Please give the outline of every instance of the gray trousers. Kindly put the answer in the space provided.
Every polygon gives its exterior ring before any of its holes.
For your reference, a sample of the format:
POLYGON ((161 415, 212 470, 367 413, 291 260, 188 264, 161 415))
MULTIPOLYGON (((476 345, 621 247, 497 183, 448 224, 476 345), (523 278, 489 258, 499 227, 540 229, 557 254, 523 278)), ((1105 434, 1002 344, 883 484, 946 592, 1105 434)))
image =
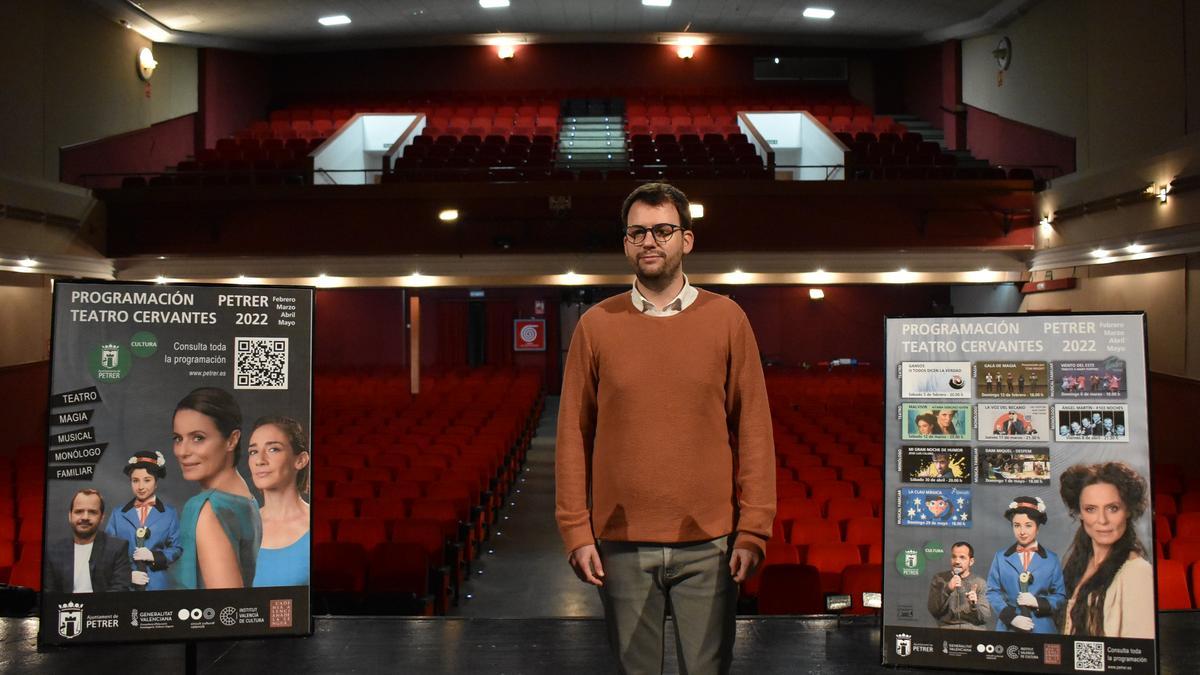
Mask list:
POLYGON ((709 541, 685 544, 659 544, 606 541, 597 542, 605 577, 600 593, 604 608, 610 643, 622 673, 630 675, 659 675, 663 668, 665 611, 669 602, 676 628, 676 648, 680 673, 685 675, 718 674, 728 673, 731 664, 738 590, 728 569, 733 538, 731 534, 709 541))

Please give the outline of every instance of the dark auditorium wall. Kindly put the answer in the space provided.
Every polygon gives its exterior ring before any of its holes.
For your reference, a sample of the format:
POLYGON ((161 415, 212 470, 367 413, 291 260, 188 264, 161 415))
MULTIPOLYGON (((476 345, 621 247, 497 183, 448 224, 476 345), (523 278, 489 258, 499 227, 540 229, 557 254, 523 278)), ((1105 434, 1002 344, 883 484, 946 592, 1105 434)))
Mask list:
POLYGON ((955 39, 941 43, 906 50, 899 56, 902 72, 904 111, 918 117, 944 131, 947 148, 963 148, 965 140, 962 136, 963 118, 954 112, 961 103, 961 43, 955 39))
MULTIPOLYGON (((950 292, 947 286, 826 286, 823 301, 810 301, 807 287, 705 287, 712 291, 732 296, 746 313, 755 332, 763 357, 786 366, 846 357, 880 363, 883 357, 883 319, 885 315, 921 315, 949 310, 950 292)), ((322 369, 407 367, 407 339, 404 328, 403 289, 324 289, 317 295, 316 366, 322 369)), ((539 368, 544 372, 549 391, 556 392, 561 378, 559 324, 560 288, 488 288, 482 301, 488 308, 488 364, 539 368), (546 353, 512 353, 512 319, 533 317, 535 299, 545 302, 548 341, 546 353)), ((420 289, 415 291, 421 299, 421 360, 423 370, 465 367, 468 294, 467 289, 420 289)), ((605 289, 596 296, 602 298, 621 290, 605 289)))
POLYGON ((97 140, 196 112, 196 49, 164 44, 153 45, 146 38, 113 22, 87 3, 76 0, 48 0, 36 2, 0 2, 0 25, 4 39, 0 41, 0 108, 0 174, 59 181, 59 150, 65 146, 97 140), (159 64, 148 89, 135 73, 135 59, 140 48, 152 45, 159 64))
POLYGON ((407 298, 415 294, 421 301, 421 321, 420 344, 422 369, 460 368, 467 366, 467 305, 476 300, 485 304, 487 326, 485 356, 487 365, 539 368, 556 391, 560 375, 558 356, 558 305, 562 290, 554 288, 485 289, 485 298, 472 300, 467 289, 423 289, 406 291, 398 288, 372 289, 324 289, 318 291, 316 303, 315 357, 317 369, 367 368, 406 369, 409 363, 406 318, 407 298), (543 353, 513 353, 512 348, 512 319, 534 317, 534 300, 544 300, 547 329, 547 350, 543 353))
POLYGON ((401 368, 407 366, 407 330, 405 326, 404 293, 399 289, 320 289, 316 294, 314 357, 316 368, 401 368))
POLYGON ((257 120, 265 119, 272 86, 269 57, 257 54, 216 49, 203 49, 198 53, 200 126, 197 130, 199 147, 214 147, 218 139, 232 135, 257 120))
POLYGON ((947 286, 903 285, 882 285, 878 286, 824 286, 825 298, 819 301, 810 300, 808 287, 799 286, 769 287, 714 287, 709 290, 729 295, 743 308, 754 330, 762 358, 785 365, 795 365, 848 357, 880 364, 884 355, 884 316, 889 315, 926 315, 934 312, 935 304, 944 310, 949 307, 950 292, 947 286))
POLYGON ((1197 449, 1200 445, 1200 434, 1196 430, 1194 421, 1196 410, 1200 409, 1200 381, 1153 372, 1149 376, 1149 394, 1152 461, 1156 464, 1171 463, 1190 469, 1193 476, 1197 449))
POLYGON ((1200 74, 1193 68, 1200 32, 1195 29, 1198 12, 1194 0, 1146 0, 1133 12, 1129 3, 1121 0, 1045 0, 1033 4, 1015 20, 992 32, 962 41, 963 102, 1001 117, 1076 138, 1076 165, 1081 172, 1158 152, 1195 128, 1188 128, 1188 102, 1200 99, 1200 74), (1001 37, 1008 36, 1013 44, 1013 59, 1001 79, 992 53, 1001 37))
POLYGON ((120 187, 121 176, 104 176, 96 174, 145 172, 150 173, 162 172, 164 167, 176 164, 195 152, 196 114, 189 114, 156 124, 147 128, 111 136, 101 140, 64 147, 60 154, 60 174, 63 182, 89 188, 120 187))
MULTIPOLYGON (((381 98, 393 93, 439 91, 570 90, 589 88, 644 88, 666 92, 698 88, 786 88, 797 84, 776 81, 756 82, 751 75, 754 57, 778 55, 828 55, 832 52, 741 46, 700 46, 690 62, 677 58, 674 48, 663 45, 619 44, 538 44, 517 47, 515 58, 508 62, 497 58, 495 47, 437 47, 354 52, 330 52, 280 55, 274 58, 271 77, 276 105, 323 98, 333 101, 346 96, 381 98)), ((873 58, 868 52, 848 53, 855 61, 873 58)), ((844 49, 835 54, 848 55, 844 49)))
POLYGON ((1018 122, 972 106, 966 106, 966 130, 967 146, 975 157, 988 159, 992 164, 1007 166, 1031 166, 1054 167, 1035 169, 1035 173, 1048 179, 1076 171, 1076 142, 1074 138, 1018 122))
POLYGON ((40 361, 14 366, 0 367, 0 410, 4 411, 4 432, 0 436, 0 456, 12 456, 16 448, 25 445, 38 445, 45 448, 46 439, 49 391, 49 361, 40 361))

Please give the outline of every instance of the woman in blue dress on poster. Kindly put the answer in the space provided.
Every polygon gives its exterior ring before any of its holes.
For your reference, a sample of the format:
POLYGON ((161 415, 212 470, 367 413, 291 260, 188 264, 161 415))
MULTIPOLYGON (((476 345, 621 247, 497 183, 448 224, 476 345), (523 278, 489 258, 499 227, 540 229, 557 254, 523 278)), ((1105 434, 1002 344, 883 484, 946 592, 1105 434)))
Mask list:
POLYGON ((253 587, 309 585, 310 527, 310 506, 305 499, 309 493, 309 470, 310 454, 303 429, 296 420, 282 416, 265 416, 255 422, 248 447, 248 462, 253 483, 262 493, 264 502, 260 514, 263 526, 262 546, 259 551, 253 587))
POLYGON ((220 588, 241 588, 249 586, 255 575, 257 553, 261 543, 262 529, 257 504, 237 468, 241 452, 241 410, 233 396, 223 389, 206 387, 193 390, 176 407, 173 419, 174 452, 184 478, 199 484, 201 491, 185 503, 180 521, 180 544, 183 549, 182 557, 170 568, 170 587, 177 589, 220 588))
POLYGON ((179 519, 177 511, 157 496, 158 481, 166 477, 165 459, 159 451, 139 451, 130 457, 123 470, 129 476, 133 498, 125 506, 111 514, 105 528, 106 535, 128 541, 131 564, 132 585, 135 590, 163 590, 169 588, 166 571, 180 557, 182 550, 179 544, 179 519))
POLYGON ((987 580, 987 594, 990 605, 997 611, 997 631, 1052 634, 1059 632, 1054 619, 1066 602, 1065 586, 1059 557, 1037 541, 1038 531, 1047 521, 1045 502, 1040 498, 1021 496, 1009 504, 1005 516, 1011 523, 1016 542, 1007 549, 996 553, 990 568, 987 580))

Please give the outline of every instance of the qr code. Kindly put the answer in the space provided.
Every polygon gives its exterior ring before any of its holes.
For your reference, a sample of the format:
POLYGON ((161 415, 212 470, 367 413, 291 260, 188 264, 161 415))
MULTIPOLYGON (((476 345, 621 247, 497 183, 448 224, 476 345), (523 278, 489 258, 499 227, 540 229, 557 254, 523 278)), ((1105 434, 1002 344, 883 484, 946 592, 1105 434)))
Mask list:
POLYGON ((1074 646, 1074 668, 1078 671, 1084 671, 1105 672, 1104 642, 1082 641, 1075 641, 1074 646))
POLYGON ((248 389, 255 390, 288 388, 288 338, 270 337, 235 337, 234 371, 234 389, 248 389))

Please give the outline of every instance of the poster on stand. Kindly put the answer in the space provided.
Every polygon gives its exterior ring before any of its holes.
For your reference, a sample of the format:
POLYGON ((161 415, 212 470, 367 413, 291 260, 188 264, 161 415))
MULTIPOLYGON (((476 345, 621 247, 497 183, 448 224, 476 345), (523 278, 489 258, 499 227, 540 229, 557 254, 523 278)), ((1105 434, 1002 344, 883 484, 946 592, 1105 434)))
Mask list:
POLYGON ((54 289, 39 643, 53 645, 250 638, 310 634, 310 544, 313 289, 305 287, 178 285, 60 281, 54 289))
POLYGON ((1157 673, 1154 537, 1148 427, 1146 330, 1144 313, 1001 315, 886 319, 885 456, 895 458, 884 473, 884 581, 881 656, 884 665, 948 669, 1038 673, 1093 672, 1157 673))

